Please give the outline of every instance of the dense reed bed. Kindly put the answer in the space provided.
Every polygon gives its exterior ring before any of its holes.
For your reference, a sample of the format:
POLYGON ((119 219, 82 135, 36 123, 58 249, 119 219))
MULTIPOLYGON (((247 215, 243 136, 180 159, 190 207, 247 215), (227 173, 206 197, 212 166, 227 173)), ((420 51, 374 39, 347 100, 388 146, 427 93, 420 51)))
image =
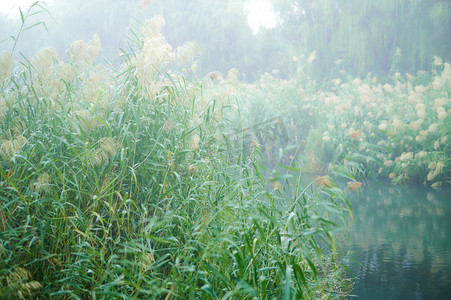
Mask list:
MULTIPOLYGON (((451 149, 450 145, 451 131, 451 65, 438 57, 431 58, 431 69, 414 75, 395 72, 390 76, 379 79, 368 74, 367 79, 353 78, 341 70, 342 76, 323 83, 317 83, 308 76, 316 56, 315 52, 307 56, 293 57, 293 63, 298 64, 297 73, 288 79, 278 78, 276 69, 272 74, 265 74, 258 82, 251 84, 243 84, 234 92, 247 102, 247 111, 252 119, 258 119, 263 111, 269 111, 279 118, 286 128, 289 136, 277 149, 267 149, 266 153, 292 148, 285 156, 295 156, 304 171, 316 173, 329 172, 353 178, 352 174, 359 173, 361 177, 367 177, 384 179, 396 184, 405 183, 418 183, 437 187, 444 184, 449 184, 451 179, 451 149)), ((342 63, 337 60, 337 69, 342 63)))
MULTIPOLYGON (((346 282, 343 278, 342 255, 334 237, 336 230, 347 224, 351 211, 343 194, 333 183, 305 184, 297 173, 267 178, 269 173, 262 165, 262 144, 246 135, 239 101, 213 84, 188 79, 197 48, 191 42, 173 50, 160 33, 162 18, 154 18, 132 35, 130 51, 123 51, 121 64, 117 67, 94 62, 102 46, 95 35, 91 41, 75 41, 63 56, 52 48, 44 49, 31 59, 14 60, 15 53, 3 52, 0 57, 1 78, 0 95, 0 297, 8 299, 45 298, 77 299, 100 298, 174 299, 182 298, 245 299, 340 298, 346 293, 346 282)), ((232 71, 223 84, 229 90, 237 86, 236 71, 232 71)), ((259 127, 261 131, 271 133, 265 124, 259 127)))

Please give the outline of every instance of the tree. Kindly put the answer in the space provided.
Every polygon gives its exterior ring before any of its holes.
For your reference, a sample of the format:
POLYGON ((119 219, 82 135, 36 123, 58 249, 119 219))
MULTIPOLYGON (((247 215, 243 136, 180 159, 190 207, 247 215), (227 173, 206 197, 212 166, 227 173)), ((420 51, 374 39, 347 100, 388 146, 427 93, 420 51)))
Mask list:
POLYGON ((317 75, 327 76, 337 59, 342 59, 345 69, 355 75, 365 75, 368 71, 381 75, 396 71, 414 72, 420 69, 429 68, 433 55, 449 58, 451 47, 449 36, 451 29, 451 6, 448 2, 433 0, 369 0, 365 1, 349 0, 320 0, 316 1, 298 0, 272 0, 273 5, 282 20, 280 31, 287 41, 293 41, 290 46, 295 48, 299 53, 307 53, 317 49, 320 58, 317 64, 317 75))

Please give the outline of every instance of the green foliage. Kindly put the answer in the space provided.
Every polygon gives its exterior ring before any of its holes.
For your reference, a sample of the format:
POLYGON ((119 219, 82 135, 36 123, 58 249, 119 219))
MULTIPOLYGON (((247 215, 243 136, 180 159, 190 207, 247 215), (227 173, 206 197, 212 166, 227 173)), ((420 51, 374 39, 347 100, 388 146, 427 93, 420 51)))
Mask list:
POLYGON ((328 78, 338 76, 338 70, 335 63, 338 59, 347 71, 354 76, 365 75, 369 72, 378 75, 393 74, 399 71, 412 73, 429 67, 432 54, 448 59, 450 43, 447 37, 451 28, 450 7, 449 3, 437 0, 419 1, 413 0, 405 1, 381 0, 355 1, 333 1, 327 0, 317 1, 289 0, 281 1, 271 1, 283 22, 278 34, 282 35, 287 47, 291 48, 294 52, 306 54, 316 50, 319 58, 315 63, 315 71, 312 75, 319 79, 328 78))
MULTIPOLYGON (((113 63, 118 62, 116 49, 127 47, 126 28, 132 28, 136 21, 142 21, 150 16, 162 15, 167 23, 162 32, 171 44, 180 45, 188 41, 195 41, 203 51, 196 65, 195 75, 202 77, 212 71, 226 72, 233 67, 240 69, 242 79, 249 82, 255 81, 265 72, 279 71, 279 76, 286 78, 292 75, 297 69, 290 58, 306 56, 316 50, 316 59, 311 66, 309 75, 320 82, 338 77, 343 66, 352 77, 365 76, 370 72, 378 76, 392 75, 397 72, 415 73, 419 70, 428 68, 433 55, 449 59, 451 43, 448 37, 451 30, 451 10, 449 2, 436 0, 391 0, 343 1, 319 0, 315 1, 297 0, 270 1, 279 21, 276 27, 271 29, 261 28, 255 36, 248 24, 247 1, 236 0, 230 1, 181 1, 171 0, 164 1, 118 0, 113 2, 104 0, 76 2, 56 2, 39 8, 39 22, 31 22, 36 24, 44 20, 50 34, 39 28, 24 33, 18 47, 29 56, 50 43, 59 51, 65 50, 74 39, 88 39, 94 34, 98 34, 103 45, 105 56, 113 63), (52 13, 51 17, 44 13, 43 7, 52 13)), ((0 18, 0 35, 9 35, 22 25, 18 13, 18 18, 0 18)), ((4 48, 9 48, 15 42, 8 37, 10 43, 4 48)), ((38 12, 37 4, 33 12, 38 12)), ((23 11, 22 18, 27 14, 23 11)))
MULTIPOLYGON (((245 137, 225 135, 243 124, 231 96, 213 85, 191 82, 176 72, 164 71, 191 62, 193 52, 183 47, 173 51, 160 32, 162 18, 153 18, 147 22, 128 52, 123 54, 123 63, 116 68, 93 63, 101 45, 96 35, 90 42, 75 41, 61 60, 53 48, 44 49, 31 59, 8 67, 1 89, 0 134, 0 296, 7 298, 137 298, 165 299, 174 298, 279 298, 290 299, 343 297, 346 290, 340 252, 333 234, 346 223, 350 209, 338 188, 305 187, 299 176, 277 177, 268 182, 263 173, 261 149, 245 137)), ((225 83, 230 87, 235 83, 236 75, 232 70, 225 83)))
POLYGON ((407 73, 403 76, 399 73, 386 77, 382 83, 375 77, 369 77, 363 80, 345 74, 324 85, 319 85, 304 72, 310 67, 309 58, 295 59, 299 69, 294 76, 287 80, 266 74, 256 84, 242 84, 240 97, 248 104, 248 119, 255 118, 257 111, 254 106, 270 112, 268 117, 281 116, 282 123, 286 125, 288 135, 278 147, 284 149, 295 147, 296 151, 286 154, 295 156, 303 171, 314 173, 334 172, 354 181, 356 172, 361 178, 378 177, 389 179, 394 183, 421 183, 435 187, 444 184, 449 184, 451 166, 449 140, 451 133, 450 120, 451 104, 450 99, 451 77, 451 65, 435 55, 429 72, 420 71, 416 77, 407 73))

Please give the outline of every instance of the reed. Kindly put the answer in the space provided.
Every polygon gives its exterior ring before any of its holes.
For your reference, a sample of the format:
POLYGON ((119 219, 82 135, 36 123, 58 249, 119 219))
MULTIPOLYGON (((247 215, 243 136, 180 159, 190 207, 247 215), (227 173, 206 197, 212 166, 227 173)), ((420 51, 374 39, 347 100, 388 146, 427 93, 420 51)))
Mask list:
POLYGON ((283 79, 271 74, 264 74, 258 82, 247 84, 240 84, 234 93, 247 105, 243 109, 249 120, 261 119, 261 111, 273 112, 272 117, 278 116, 287 129, 289 137, 282 142, 276 149, 294 147, 295 151, 288 152, 286 156, 295 156, 303 170, 307 172, 318 173, 332 172, 336 166, 349 165, 349 169, 359 170, 361 176, 388 180, 395 184, 411 183, 429 185, 436 187, 450 183, 450 170, 451 166, 449 141, 451 134, 451 103, 450 99, 451 77, 451 64, 437 57, 432 57, 429 71, 419 71, 416 75, 396 73, 385 78, 377 78, 369 74, 365 79, 349 77, 343 69, 339 78, 334 78, 324 84, 319 84, 310 78, 310 74, 304 70, 308 69, 309 64, 306 59, 296 59, 297 71, 291 78, 283 79))
POLYGON ((346 282, 343 278, 342 256, 334 237, 336 230, 346 223, 350 209, 339 190, 331 186, 319 190, 304 184, 298 174, 272 179, 279 183, 272 188, 264 172, 260 146, 249 147, 246 137, 231 138, 221 133, 235 130, 236 111, 230 97, 215 98, 203 90, 202 83, 188 80, 177 72, 168 72, 177 64, 192 63, 191 43, 173 51, 159 31, 163 19, 157 18, 147 22, 118 67, 104 66, 94 61, 102 45, 96 36, 89 42, 75 41, 62 60, 51 47, 18 64, 0 64, 9 68, 1 87, 2 114, 0 120, 1 151, 0 172, 0 296, 7 299, 43 298, 84 299, 89 298, 158 299, 193 298, 220 299, 240 298, 247 299, 339 298, 346 294, 346 282))

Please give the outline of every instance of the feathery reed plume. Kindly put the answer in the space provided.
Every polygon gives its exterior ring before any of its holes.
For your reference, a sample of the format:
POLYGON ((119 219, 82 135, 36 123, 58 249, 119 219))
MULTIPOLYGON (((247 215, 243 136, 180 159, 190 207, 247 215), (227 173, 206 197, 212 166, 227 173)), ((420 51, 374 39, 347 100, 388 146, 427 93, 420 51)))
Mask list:
POLYGON ((189 147, 189 149, 196 151, 199 149, 200 138, 198 134, 192 134, 191 137, 189 147))
POLYGON ((176 124, 172 119, 169 119, 165 121, 162 128, 164 130, 162 131, 168 132, 172 131, 175 128, 176 124))
POLYGON ((440 121, 443 121, 447 116, 447 114, 444 108, 443 107, 439 107, 437 110, 437 116, 440 121))
POLYGON ((412 129, 416 130, 421 129, 421 124, 425 121, 422 119, 417 119, 419 120, 413 121, 409 124, 409 128, 412 129))
POLYGON ((136 58, 132 61, 132 65, 136 67, 137 71, 137 77, 142 83, 146 83, 148 80, 146 76, 154 77, 153 74, 160 69, 161 64, 172 62, 175 56, 172 51, 172 47, 167 43, 165 38, 161 33, 161 26, 165 24, 163 17, 157 16, 147 20, 143 29, 145 37, 143 46, 140 52, 136 54, 136 58))
POLYGON ((0 148, 0 156, 5 157, 12 156, 14 155, 21 150, 21 149, 28 141, 24 136, 20 135, 16 137, 8 140, 2 140, 2 142, 0 148))
POLYGON ((13 64, 13 60, 10 52, 8 51, 4 51, 0 53, 0 81, 3 81, 10 76, 11 69, 13 64))
POLYGON ((201 49, 200 48, 195 42, 187 42, 183 44, 184 45, 178 47, 176 51, 176 55, 178 63, 183 64, 192 64, 194 60, 195 56, 201 53, 201 49))
POLYGON ((326 176, 321 176, 316 178, 315 181, 315 183, 321 187, 326 186, 326 187, 330 187, 334 186, 332 184, 329 176, 325 175, 326 176))
POLYGON ((233 68, 229 70, 227 78, 227 83, 231 84, 235 84, 238 83, 238 77, 240 73, 238 69, 237 68, 233 68))
POLYGON ((49 74, 49 70, 53 67, 55 63, 58 59, 58 53, 56 49, 52 47, 49 47, 44 49, 39 52, 33 57, 31 61, 33 66, 35 67, 38 72, 40 76, 45 77, 49 74))
POLYGON ((434 106, 438 109, 440 107, 444 107, 447 103, 449 101, 448 98, 442 97, 440 98, 436 98, 434 101, 434 106))
POLYGON ((307 60, 307 63, 310 64, 315 60, 316 60, 317 53, 316 49, 315 51, 312 51, 309 56, 307 60))
POLYGON ((353 191, 357 190, 361 187, 362 183, 362 182, 351 181, 347 183, 347 188, 349 191, 353 191))
POLYGON ((437 56, 433 56, 433 62, 434 66, 441 66, 443 64, 443 60, 439 57, 437 56))
POLYGON ((138 4, 138 8, 142 10, 146 9, 152 2, 152 0, 143 0, 138 4))
POLYGON ((437 123, 434 123, 430 125, 428 129, 429 132, 431 133, 435 133, 437 131, 438 125, 437 123))
POLYGON ((68 63, 64 62, 60 62, 57 67, 57 70, 56 70, 58 78, 59 78, 64 82, 69 83, 76 79, 77 75, 78 75, 78 71, 75 65, 73 64, 68 63))
POLYGON ((91 161, 92 165, 97 166, 98 166, 105 162, 109 160, 114 153, 120 148, 120 144, 114 139, 109 137, 102 137, 98 142, 98 147, 94 153, 91 159, 91 161))
POLYGON ((359 136, 362 134, 362 130, 355 130, 351 128, 349 132, 350 135, 352 139, 356 139, 360 137, 359 136))
POLYGON ((87 48, 87 43, 82 40, 78 40, 73 42, 72 43, 70 47, 66 52, 67 57, 68 55, 69 60, 73 62, 77 62, 81 61, 87 48))
POLYGON ((39 290, 43 287, 39 282, 35 281, 30 281, 32 277, 31 273, 27 270, 21 267, 17 267, 15 270, 7 275, 6 280, 7 286, 9 290, 13 291, 12 297, 13 295, 19 299, 26 299, 32 296, 39 290))
POLYGON ((97 34, 95 34, 89 43, 85 41, 81 40, 74 41, 66 52, 66 54, 71 62, 76 63, 81 67, 85 68, 93 64, 95 58, 98 54, 98 53, 102 51, 101 44, 100 40, 97 34))
MULTIPOLYGON (((142 47, 136 51, 136 56, 132 59, 131 64, 135 71, 135 76, 141 90, 140 93, 142 97, 149 98, 154 98, 158 95, 165 84, 170 85, 170 82, 161 82, 160 77, 161 72, 163 72, 162 68, 176 61, 177 54, 172 51, 172 47, 167 43, 165 38, 161 33, 161 26, 165 24, 164 18, 160 16, 156 16, 146 21, 143 29, 144 41, 142 47)), ((182 52, 187 51, 183 55, 186 59, 188 54, 188 45, 185 50, 180 50, 180 54, 182 57, 182 52)))
POLYGON ((257 140, 253 139, 250 141, 250 144, 251 148, 254 148, 259 146, 259 144, 257 140))
POLYGON ((322 137, 322 140, 327 143, 328 142, 332 139, 328 136, 326 135, 322 137))
POLYGON ((8 106, 6 100, 2 99, 0 99, 0 119, 4 117, 6 114, 6 113, 8 106))
POLYGON ((273 181, 272 188, 272 189, 276 190, 280 190, 282 187, 281 183, 279 181, 275 181, 274 183, 273 181))
POLYGON ((39 175, 39 177, 35 180, 37 181, 33 183, 31 187, 32 189, 33 190, 39 193, 40 192, 47 192, 49 191, 50 183, 50 179, 51 179, 50 175, 46 172, 42 173, 44 174, 39 175))
POLYGON ((109 71, 106 67, 97 66, 92 69, 92 74, 83 81, 83 87, 81 93, 81 97, 87 101, 94 104, 103 111, 108 111, 110 104, 112 96, 112 88, 113 84, 110 82, 112 81, 109 75, 111 75, 109 71))

